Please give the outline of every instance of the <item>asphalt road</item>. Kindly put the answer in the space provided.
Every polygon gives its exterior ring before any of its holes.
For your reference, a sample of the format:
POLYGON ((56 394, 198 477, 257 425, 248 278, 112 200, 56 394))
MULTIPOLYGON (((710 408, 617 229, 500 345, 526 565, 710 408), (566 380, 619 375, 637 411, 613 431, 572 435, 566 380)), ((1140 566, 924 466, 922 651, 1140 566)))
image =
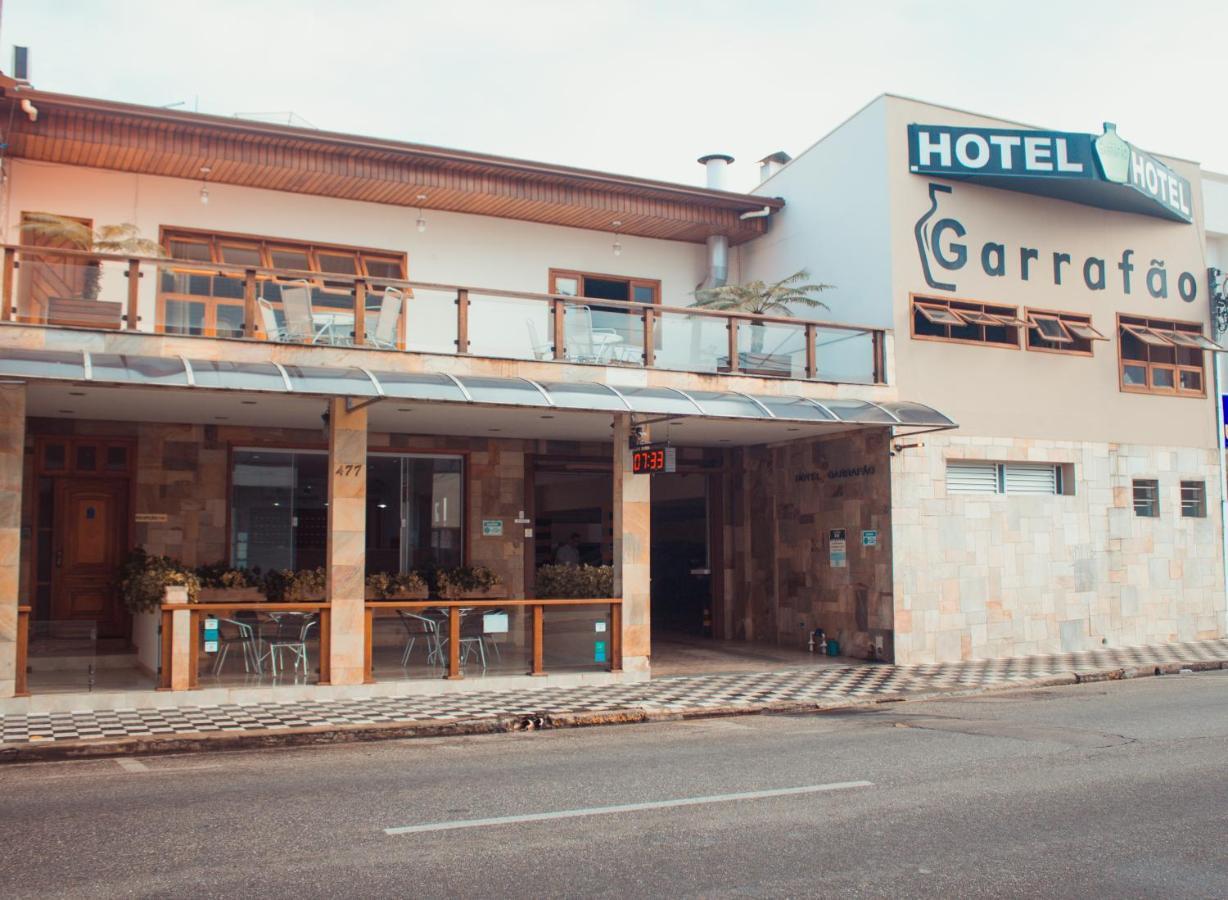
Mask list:
POLYGON ((484 737, 419 740, 333 747, 0 767, 0 897, 238 897, 871 896, 1222 897, 1228 895, 1228 673, 1207 673, 907 704, 849 714, 755 717, 484 737), (472 819, 521 818, 482 825, 472 819))

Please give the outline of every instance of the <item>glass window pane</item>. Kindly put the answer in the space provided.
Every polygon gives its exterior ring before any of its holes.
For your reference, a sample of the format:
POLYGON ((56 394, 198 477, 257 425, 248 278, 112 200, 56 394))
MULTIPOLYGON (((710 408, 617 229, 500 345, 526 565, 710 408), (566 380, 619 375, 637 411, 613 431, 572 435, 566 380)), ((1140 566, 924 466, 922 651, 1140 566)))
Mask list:
POLYGON ((654 338, 656 346, 654 364, 656 368, 701 372, 715 372, 728 366, 728 335, 726 319, 715 316, 660 312, 655 319, 654 338))
POLYGON ((168 246, 168 250, 171 257, 177 259, 207 262, 212 262, 211 250, 208 242, 192 241, 181 239, 170 239, 168 246))
POLYGON ((76 448, 76 470, 89 472, 96 470, 98 463, 97 450, 97 446, 92 444, 79 444, 76 448))
POLYGON ((618 411, 627 412, 628 406, 609 389, 601 385, 589 382, 539 382, 546 389, 556 406, 566 408, 618 411))
POLYGON ((738 329, 738 367, 745 373, 770 377, 805 377, 806 351, 806 332, 804 326, 791 324, 752 322, 742 321, 738 329))
POLYGON ((236 450, 233 455, 231 520, 232 526, 232 561, 237 567, 259 568, 262 572, 294 568, 293 537, 293 515, 294 475, 293 454, 288 452, 261 450, 236 450))
POLYGON ((571 277, 557 277, 555 280, 555 293, 561 295, 574 297, 579 295, 579 283, 577 278, 571 277))
POLYGON ((1163 367, 1154 367, 1151 369, 1152 375, 1152 386, 1157 388, 1172 389, 1174 385, 1174 369, 1163 367))
POLYGON ((1136 516, 1144 517, 1159 517, 1159 498, 1158 481, 1151 479, 1136 479, 1133 483, 1133 503, 1136 516))
POLYGON ((372 456, 367 460, 366 535, 367 546, 366 573, 385 573, 396 574, 401 572, 401 502, 402 490, 401 477, 402 461, 400 457, 372 456))
POLYGON ((1063 325, 1058 319, 1038 316, 1033 318, 1034 324, 1036 329, 1045 339, 1057 342, 1069 342, 1070 339, 1063 325))
POLYGON ((1180 371, 1180 385, 1183 390, 1194 391, 1202 391, 1203 387, 1202 372, 1184 369, 1180 371))
POLYGON ((169 333, 200 335, 204 333, 205 307, 204 302, 167 299, 165 303, 166 315, 164 330, 169 333))
POLYGON ((254 245, 230 244, 222 243, 220 247, 222 261, 234 265, 240 265, 260 268, 263 264, 259 247, 254 245))
POLYGON ((128 467, 128 447, 121 445, 113 445, 106 448, 106 459, 105 466, 108 471, 125 471, 128 467))
POLYGON ((189 360, 197 387, 285 392, 287 388, 280 372, 272 363, 251 363, 205 360, 189 360))
POLYGON ((222 337, 243 337, 243 307, 227 304, 216 306, 216 335, 222 337))
POLYGON ((1181 481, 1181 511, 1182 517, 1191 518, 1202 518, 1206 516, 1205 482, 1197 481, 1181 481))
POLYGON ((93 376, 95 380, 105 381, 184 386, 188 384, 186 371, 181 360, 174 357, 160 357, 132 356, 116 354, 91 354, 93 376))
POLYGON ((1127 386, 1147 387, 1146 367, 1141 365, 1125 365, 1122 370, 1123 384, 1127 386))
POLYGON ((445 567, 461 565, 463 560, 463 475, 461 458, 453 457, 405 457, 406 540, 407 550, 406 569, 417 569, 432 565, 445 567))
POLYGON ((634 285, 632 289, 632 298, 634 302, 652 304, 656 302, 657 291, 655 286, 647 285, 634 285))
POLYGON ((548 402, 541 392, 532 384, 522 379, 468 376, 459 378, 475 402, 481 403, 525 405, 530 406, 549 406, 548 402))
POLYGON ((356 257, 352 254, 329 252, 322 251, 317 254, 322 272, 353 275, 358 274, 356 257))
POLYGON ((43 454, 42 465, 43 469, 50 471, 64 470, 67 465, 67 449, 65 443, 49 442, 43 445, 43 454))
POLYGON ((6 348, 0 358, 0 375, 79 380, 84 380, 84 365, 82 353, 75 351, 28 350, 17 348, 6 348))
POLYGON ((300 271, 306 271, 311 269, 307 251, 289 248, 270 248, 270 260, 274 268, 289 269, 300 271))
POLYGON ((312 569, 324 566, 326 562, 328 527, 328 454, 299 452, 294 454, 295 477, 293 501, 293 533, 294 565, 296 569, 312 569))
POLYGON ((383 278, 401 279, 403 275, 401 260, 379 258, 364 256, 364 262, 367 274, 372 277, 383 278))

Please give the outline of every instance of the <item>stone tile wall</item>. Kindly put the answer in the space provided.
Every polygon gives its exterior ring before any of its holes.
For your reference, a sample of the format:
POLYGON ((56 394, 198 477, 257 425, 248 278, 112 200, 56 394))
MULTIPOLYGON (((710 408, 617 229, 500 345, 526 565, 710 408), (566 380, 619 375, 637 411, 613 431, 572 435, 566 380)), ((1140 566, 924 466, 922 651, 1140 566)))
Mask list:
POLYGON ((1220 479, 1215 450, 927 434, 924 447, 906 450, 894 457, 892 471, 896 662, 903 663, 939 662, 1220 637, 1225 634, 1225 598, 1221 557, 1220 479), (1073 476, 1072 496, 948 495, 945 482, 947 459, 1068 463, 1073 476), (1147 519, 1134 515, 1132 479, 1158 478, 1161 492, 1160 517, 1147 519), (1180 480, 1204 481, 1207 491, 1206 518, 1181 517, 1180 480))
POLYGON ((819 626, 839 641, 845 654, 866 658, 879 640, 884 658, 891 659, 893 617, 888 440, 882 428, 769 447, 745 448, 730 455, 734 473, 728 480, 730 522, 727 528, 732 563, 729 637, 766 640, 804 648, 809 633, 819 626), (846 566, 831 566, 830 531, 845 530, 846 566), (862 546, 862 531, 877 531, 877 544, 862 546))
POLYGON ((24 454, 24 432, 26 425, 26 392, 25 385, 0 385, 0 697, 8 697, 14 694, 16 676, 17 626, 19 595, 19 548, 21 537, 24 454))

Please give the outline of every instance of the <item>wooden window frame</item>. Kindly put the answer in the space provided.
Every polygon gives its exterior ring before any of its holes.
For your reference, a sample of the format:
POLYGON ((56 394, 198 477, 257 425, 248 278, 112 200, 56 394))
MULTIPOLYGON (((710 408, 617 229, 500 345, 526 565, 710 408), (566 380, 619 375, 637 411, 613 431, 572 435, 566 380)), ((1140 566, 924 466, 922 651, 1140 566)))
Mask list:
POLYGON ((910 296, 909 311, 910 337, 915 340, 958 344, 972 346, 1019 350, 1021 345, 1021 333, 1026 327, 1025 321, 1019 318, 1018 307, 1002 304, 997 304, 962 298, 943 298, 913 293, 910 296), (982 339, 973 339, 950 336, 950 325, 942 326, 947 329, 947 336, 918 334, 916 327, 917 307, 944 308, 959 317, 962 311, 988 317, 1001 323, 1001 327, 1014 331, 1014 342, 985 340, 985 328, 993 326, 982 323, 967 323, 972 327, 979 327, 982 339))
MULTIPOLYGON (((273 268, 271 254, 274 250, 306 254, 309 276, 282 279, 267 275, 256 276, 263 281, 307 281, 314 288, 325 292, 347 294, 351 292, 326 285, 324 277, 331 273, 322 272, 318 254, 350 255, 355 258, 356 277, 368 278, 366 258, 399 264, 401 273, 398 280, 407 280, 407 254, 390 250, 316 242, 306 242, 285 238, 169 226, 160 226, 159 243, 168 253, 171 240, 208 245, 211 262, 219 266, 233 266, 238 264, 225 263, 222 257, 222 247, 227 245, 259 248, 260 268, 273 268)), ((158 277, 157 320, 159 329, 165 331, 168 302, 201 303, 205 309, 201 336, 218 337, 218 308, 243 308, 243 300, 211 295, 198 295, 162 290, 162 277, 158 277)), ((220 275, 215 269, 172 267, 171 271, 177 274, 217 277, 240 277, 220 275)), ((404 345, 407 311, 403 305, 398 324, 398 343, 404 345)), ((368 294, 368 305, 374 299, 368 294)), ((276 308, 280 304, 271 301, 276 308)))
MULTIPOLYGON (((1191 350, 1195 348, 1169 342, 1167 346, 1175 350, 1173 363, 1151 361, 1152 346, 1162 350, 1162 345, 1153 345, 1139 335, 1138 330, 1148 333, 1155 332, 1181 332, 1205 339, 1202 325, 1198 322, 1164 319, 1118 313, 1117 318, 1119 391, 1126 393, 1197 398, 1205 398, 1207 394, 1207 376, 1206 349, 1199 348, 1199 366, 1193 366, 1179 362, 1177 350, 1191 350), (1126 359, 1123 354, 1125 343, 1121 338, 1126 331, 1133 334, 1147 350, 1148 358, 1144 360, 1126 359), (1146 373, 1147 385, 1126 385, 1124 371, 1127 365, 1143 367, 1146 373), (1197 391, 1181 388, 1181 376, 1183 372, 1198 372, 1201 388, 1197 391), (1173 387, 1155 386, 1154 373, 1156 369, 1171 369, 1173 373, 1173 387)), ((1160 334, 1161 340, 1167 340, 1160 334)))
MULTIPOLYGON (((628 302, 633 303, 635 287, 650 287, 653 291, 654 299, 652 305, 658 306, 662 304, 660 279, 653 279, 633 276, 608 274, 578 270, 552 268, 548 269, 548 293, 557 294, 557 279, 562 278, 575 278, 578 283, 578 293, 575 300, 589 300, 598 305, 603 302, 602 298, 588 298, 584 296, 583 285, 586 278, 623 282, 628 283, 628 302)), ((645 306, 649 304, 639 304, 645 306)))
POLYGON ((1025 309, 1025 317, 1028 323, 1028 334, 1024 347, 1029 351, 1088 357, 1094 356, 1094 345, 1097 340, 1109 341, 1094 325, 1090 313, 1078 313, 1029 307, 1025 309), (1036 318, 1056 320, 1063 326, 1063 330, 1070 340, 1057 346, 1033 345, 1031 336, 1035 331, 1039 339, 1057 345, 1057 341, 1045 337, 1031 324, 1036 318), (1081 338, 1069 331, 1071 325, 1086 327, 1100 336, 1092 338, 1081 338))

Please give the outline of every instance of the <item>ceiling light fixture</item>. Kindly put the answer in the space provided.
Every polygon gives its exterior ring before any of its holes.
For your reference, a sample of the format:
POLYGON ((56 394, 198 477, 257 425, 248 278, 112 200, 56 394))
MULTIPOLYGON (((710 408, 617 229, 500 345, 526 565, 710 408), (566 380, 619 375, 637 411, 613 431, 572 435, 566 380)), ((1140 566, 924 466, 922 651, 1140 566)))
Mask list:
POLYGON ((202 185, 199 193, 200 203, 203 205, 208 205, 210 197, 208 189, 207 180, 211 172, 211 168, 203 165, 200 169, 202 180, 202 185))
POLYGON ((422 205, 427 199, 427 195, 419 194, 416 199, 418 204, 417 209, 416 229, 420 233, 426 232, 427 224, 422 212, 422 205))
POLYGON ((619 229, 622 225, 622 220, 614 220, 612 224, 615 230, 615 239, 612 246, 613 254, 616 256, 621 256, 622 252, 622 245, 620 239, 619 229))

